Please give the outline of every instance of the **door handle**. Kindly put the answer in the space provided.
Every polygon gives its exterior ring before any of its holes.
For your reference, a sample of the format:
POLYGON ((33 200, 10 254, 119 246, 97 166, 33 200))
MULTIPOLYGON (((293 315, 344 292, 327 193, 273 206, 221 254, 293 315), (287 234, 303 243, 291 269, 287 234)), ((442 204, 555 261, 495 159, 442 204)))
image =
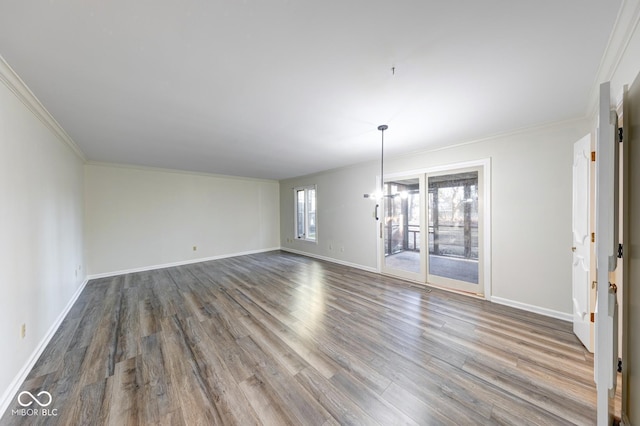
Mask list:
POLYGON ((571 249, 573 253, 574 252, 576 251, 576 247, 572 247, 571 249))

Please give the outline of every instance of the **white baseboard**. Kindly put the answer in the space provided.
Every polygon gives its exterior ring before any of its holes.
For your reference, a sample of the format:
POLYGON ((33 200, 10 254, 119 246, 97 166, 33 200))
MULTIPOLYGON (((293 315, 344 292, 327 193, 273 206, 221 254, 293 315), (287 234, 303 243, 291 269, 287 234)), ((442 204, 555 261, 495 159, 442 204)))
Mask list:
POLYGON ((100 278, 110 277, 132 273, 141 272, 172 267, 204 262, 209 261, 233 257, 267 252, 271 251, 280 250, 280 247, 269 248, 249 251, 227 254, 213 256, 209 257, 193 259, 182 261, 147 266, 115 271, 88 275, 89 280, 100 278))
POLYGON ((532 305, 495 296, 491 296, 490 301, 492 302, 512 307, 531 312, 558 319, 570 322, 573 320, 572 314, 567 313, 553 310, 532 305))
POLYGON ((285 247, 281 247, 280 250, 288 252, 318 259, 338 264, 345 266, 351 267, 369 272, 377 273, 378 272, 376 268, 369 267, 349 262, 343 261, 338 259, 327 257, 293 249, 285 247))
POLYGON ((20 387, 39 358, 53 337, 63 321, 84 289, 88 282, 88 278, 85 279, 73 295, 63 310, 49 329, 29 358, 25 364, 5 391, 0 399, 0 418, 2 417, 14 398, 20 387))
MULTIPOLYGON (((566 321, 570 322, 574 319, 571 314, 566 313, 545 308, 495 296, 486 298, 489 301, 523 310, 566 321)), ((375 268, 369 267, 344 261, 337 259, 314 254, 286 247, 281 247, 280 250, 309 257, 318 259, 375 273, 380 272, 375 268)))

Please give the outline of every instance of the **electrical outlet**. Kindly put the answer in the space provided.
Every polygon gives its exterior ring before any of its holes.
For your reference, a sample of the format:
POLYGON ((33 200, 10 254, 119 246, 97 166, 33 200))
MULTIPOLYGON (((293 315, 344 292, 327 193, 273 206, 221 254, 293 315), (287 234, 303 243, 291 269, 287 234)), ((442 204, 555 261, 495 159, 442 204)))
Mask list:
POLYGON ((20 336, 23 340, 26 336, 26 324, 22 324, 20 330, 20 336))

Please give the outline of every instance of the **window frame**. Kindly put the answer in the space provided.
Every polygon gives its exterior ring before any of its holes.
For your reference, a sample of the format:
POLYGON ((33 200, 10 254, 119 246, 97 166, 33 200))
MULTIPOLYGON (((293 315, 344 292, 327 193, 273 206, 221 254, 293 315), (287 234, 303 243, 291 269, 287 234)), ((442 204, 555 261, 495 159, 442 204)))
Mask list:
POLYGON ((317 244, 318 236, 317 204, 317 185, 298 186, 293 189, 294 197, 294 230, 295 240, 309 242, 317 244), (299 215, 300 217, 298 195, 302 190, 304 194, 304 212, 301 214, 304 222, 302 225, 303 229, 303 234, 298 233, 299 225, 299 215), (314 208, 313 213, 313 226, 315 226, 315 237, 309 237, 310 222, 309 218, 311 213, 310 204, 312 204, 314 208), (309 191, 313 191, 314 196, 312 203, 310 203, 309 196, 309 191))

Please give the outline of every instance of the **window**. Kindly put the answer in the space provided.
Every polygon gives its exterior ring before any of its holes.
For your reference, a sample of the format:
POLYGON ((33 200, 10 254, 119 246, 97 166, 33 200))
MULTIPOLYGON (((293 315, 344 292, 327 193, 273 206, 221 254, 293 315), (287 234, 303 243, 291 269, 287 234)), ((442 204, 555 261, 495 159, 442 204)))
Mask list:
POLYGON ((295 199, 295 230, 297 239, 315 242, 317 238, 316 217, 316 187, 315 186, 300 187, 294 189, 295 199))

